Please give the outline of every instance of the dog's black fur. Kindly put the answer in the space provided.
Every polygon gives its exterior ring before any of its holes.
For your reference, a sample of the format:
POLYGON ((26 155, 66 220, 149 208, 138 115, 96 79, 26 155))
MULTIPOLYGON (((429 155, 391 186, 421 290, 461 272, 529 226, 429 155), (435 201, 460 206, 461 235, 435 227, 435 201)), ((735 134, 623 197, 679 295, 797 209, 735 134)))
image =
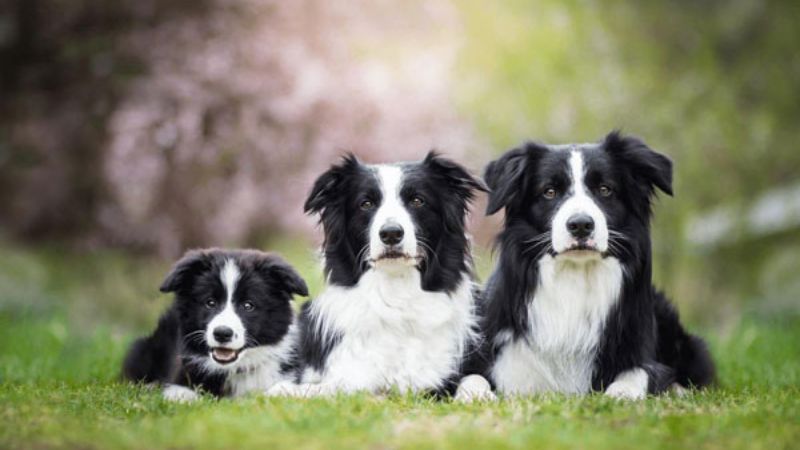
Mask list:
MULTIPOLYGON (((207 325, 225 303, 226 293, 219 274, 228 259, 234 261, 241 272, 241 277, 236 286, 234 301, 247 336, 244 349, 275 345, 285 337, 293 320, 291 301, 293 294, 308 296, 306 284, 293 268, 276 255, 250 250, 231 250, 209 249, 190 251, 176 263, 160 287, 161 292, 175 294, 174 302, 161 317, 155 330, 151 335, 134 341, 123 363, 123 377, 134 382, 175 384, 201 390, 220 397, 225 394, 226 380, 230 372, 244 369, 232 363, 229 367, 213 363, 205 336, 207 325), (245 299, 256 305, 250 312, 238 307, 245 299), (215 300, 215 306, 209 307, 209 298, 215 300)), ((294 369, 294 356, 284 362, 282 370, 288 372, 294 369)))
MULTIPOLYGON (((618 258, 623 268, 624 276, 618 301, 608 314, 596 352, 591 384, 593 390, 604 391, 621 372, 636 367, 644 368, 649 375, 648 392, 660 393, 676 381, 684 386, 705 387, 714 381, 714 366, 705 344, 701 339, 686 332, 680 322, 676 311, 664 295, 654 289, 651 281, 652 265, 650 232, 651 204, 656 188, 672 196, 672 163, 668 158, 651 150, 640 140, 613 131, 600 144, 574 146, 582 150, 587 171, 586 180, 588 187, 601 182, 612 185, 614 196, 597 200, 608 222, 608 227, 623 234, 604 256, 618 258)), ((498 264, 486 287, 482 326, 486 344, 482 353, 485 374, 489 379, 491 366, 504 347, 494 341, 501 332, 511 332, 515 339, 525 338, 529 333, 528 306, 536 291, 539 278, 538 260, 545 254, 555 255, 553 250, 542 247, 530 252, 526 241, 550 231, 552 217, 560 203, 543 199, 542 190, 551 185, 558 190, 569 182, 563 178, 566 170, 566 151, 530 142, 506 153, 488 165, 484 177, 491 191, 487 212, 490 216, 505 207, 505 226, 496 241, 500 251, 498 264)))

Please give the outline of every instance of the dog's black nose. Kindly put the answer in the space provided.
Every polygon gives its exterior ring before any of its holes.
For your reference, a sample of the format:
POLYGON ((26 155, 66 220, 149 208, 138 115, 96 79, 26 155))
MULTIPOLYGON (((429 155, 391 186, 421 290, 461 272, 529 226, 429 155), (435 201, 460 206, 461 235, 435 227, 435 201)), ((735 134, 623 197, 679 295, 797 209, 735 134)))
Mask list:
POLYGON ((218 343, 226 343, 230 341, 233 336, 234 332, 230 327, 224 326, 218 326, 213 331, 213 335, 215 339, 216 339, 218 343))
POLYGON ((379 231, 379 236, 382 242, 386 245, 395 245, 399 244, 402 240, 404 235, 404 230, 399 224, 395 223, 388 223, 383 225, 379 231))
POLYGON ((566 224, 568 230, 572 236, 578 239, 583 239, 591 235, 594 230, 594 221, 588 214, 578 214, 569 218, 566 224))

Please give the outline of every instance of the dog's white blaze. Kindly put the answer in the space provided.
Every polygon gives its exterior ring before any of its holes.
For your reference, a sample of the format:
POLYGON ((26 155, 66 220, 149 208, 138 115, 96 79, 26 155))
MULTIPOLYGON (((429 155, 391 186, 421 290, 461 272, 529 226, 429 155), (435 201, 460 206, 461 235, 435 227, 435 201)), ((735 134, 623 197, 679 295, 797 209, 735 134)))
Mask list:
POLYGON ((326 339, 334 339, 339 334, 340 340, 329 355, 322 373, 310 372, 302 379, 304 383, 319 382, 315 387, 306 386, 298 388, 301 395, 319 395, 341 392, 365 391, 376 392, 394 388, 404 391, 418 391, 441 387, 443 381, 457 372, 466 345, 474 338, 477 320, 474 309, 472 282, 466 275, 452 294, 422 290, 419 270, 410 268, 402 274, 373 270, 364 274, 357 285, 350 288, 331 286, 313 302, 309 313, 322 328, 317 331, 326 339))
MULTIPOLYGON (((379 234, 381 227, 390 222, 395 222, 403 228, 404 234, 401 244, 402 251, 412 257, 417 255, 417 244, 414 223, 400 196, 400 191, 402 187, 403 173, 401 167, 389 165, 379 165, 375 167, 383 198, 374 216, 370 229, 370 258, 376 259, 384 252, 384 245, 381 241, 379 234)), ((408 264, 408 262, 401 260, 397 262, 408 264)), ((410 261, 415 265, 415 261, 410 261)))
POLYGON ((648 387, 648 374, 641 368, 636 368, 620 373, 612 384, 606 389, 605 394, 609 396, 621 399, 641 399, 646 396, 648 387))
POLYGON ((575 241, 567 229, 567 221, 576 214, 588 214, 594 221, 595 228, 592 237, 601 253, 608 249, 608 233, 607 222, 604 214, 589 194, 584 183, 585 172, 582 152, 573 149, 570 155, 569 163, 572 182, 572 194, 559 208, 553 219, 552 226, 552 239, 553 249, 560 253, 574 245, 575 241))
POLYGON ((225 306, 222 311, 215 316, 209 323, 206 330, 206 340, 211 347, 221 346, 234 349, 238 349, 243 347, 245 343, 245 331, 244 326, 234 307, 233 299, 237 284, 241 275, 239 268, 233 260, 227 260, 220 274, 220 278, 226 291, 226 301, 225 306), (214 329, 221 326, 227 326, 233 330, 234 334, 230 342, 224 343, 218 342, 214 337, 213 333, 214 329))
POLYGON ((539 284, 528 306, 529 330, 526 337, 514 340, 510 333, 503 333, 497 337, 499 345, 505 343, 492 371, 499 392, 514 394, 526 394, 544 392, 585 393, 590 391, 595 352, 607 315, 619 297, 623 276, 623 267, 614 257, 580 262, 547 256, 539 261, 539 284))

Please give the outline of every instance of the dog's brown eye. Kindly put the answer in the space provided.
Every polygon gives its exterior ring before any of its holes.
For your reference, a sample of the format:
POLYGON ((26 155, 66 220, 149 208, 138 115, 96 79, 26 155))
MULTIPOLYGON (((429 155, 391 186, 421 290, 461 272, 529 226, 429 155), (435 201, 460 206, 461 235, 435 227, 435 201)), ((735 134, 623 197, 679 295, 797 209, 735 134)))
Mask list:
POLYGON ((422 206, 425 204, 424 199, 418 196, 415 196, 411 199, 410 204, 411 206, 417 208, 422 206))
POLYGON ((363 210, 369 210, 373 209, 375 205, 372 201, 368 200, 365 200, 360 203, 360 208, 363 210))
POLYGON ((600 185, 598 189, 601 196, 606 197, 611 196, 612 192, 611 188, 606 185, 600 185))
POLYGON ((244 302, 243 305, 242 305, 246 312, 247 311, 251 311, 255 309, 254 304, 248 301, 249 302, 244 302))
POLYGON ((217 302, 213 299, 208 299, 205 303, 205 304, 208 309, 212 309, 216 307, 217 306, 217 302))
POLYGON ((551 187, 552 188, 546 188, 543 194, 544 198, 551 200, 555 198, 557 194, 557 193, 555 189, 551 187))

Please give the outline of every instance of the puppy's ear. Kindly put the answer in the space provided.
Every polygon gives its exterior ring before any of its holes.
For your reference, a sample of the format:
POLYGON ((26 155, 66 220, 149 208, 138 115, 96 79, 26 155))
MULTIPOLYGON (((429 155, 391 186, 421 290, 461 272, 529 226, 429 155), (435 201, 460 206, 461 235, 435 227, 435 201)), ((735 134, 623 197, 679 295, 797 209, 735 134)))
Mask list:
POLYGON ((347 173, 357 169, 361 164, 357 158, 352 154, 347 154, 339 164, 334 165, 317 179, 304 205, 304 210, 305 214, 321 213, 333 198, 338 198, 341 194, 339 189, 347 173))
POLYGON ((525 173, 533 161, 532 155, 540 148, 537 144, 529 143, 521 147, 510 150, 496 160, 489 163, 484 172, 484 179, 490 190, 486 215, 491 215, 503 208, 513 204, 523 194, 525 173))
POLYGON ((672 162, 668 157, 653 150, 638 138, 630 136, 623 136, 618 130, 607 134, 603 146, 615 157, 628 166, 633 177, 648 184, 651 194, 654 186, 669 195, 673 195, 672 180, 672 162))
POLYGON ((274 282, 283 290, 291 294, 296 294, 304 297, 309 295, 307 284, 303 278, 299 275, 295 269, 281 258, 275 255, 266 253, 261 253, 257 258, 255 265, 256 270, 265 278, 274 282))
POLYGON ((162 283, 159 289, 162 293, 176 292, 193 278, 197 274, 208 267, 210 262, 209 260, 210 256, 207 251, 199 250, 190 250, 180 260, 175 263, 165 279, 162 283))
POLYGON ((450 186, 456 190, 463 199, 468 200, 473 199, 476 191, 484 192, 488 192, 488 189, 484 182, 478 178, 473 176, 466 168, 455 162, 441 156, 435 151, 430 151, 425 158, 423 162, 426 167, 446 180, 450 186))

